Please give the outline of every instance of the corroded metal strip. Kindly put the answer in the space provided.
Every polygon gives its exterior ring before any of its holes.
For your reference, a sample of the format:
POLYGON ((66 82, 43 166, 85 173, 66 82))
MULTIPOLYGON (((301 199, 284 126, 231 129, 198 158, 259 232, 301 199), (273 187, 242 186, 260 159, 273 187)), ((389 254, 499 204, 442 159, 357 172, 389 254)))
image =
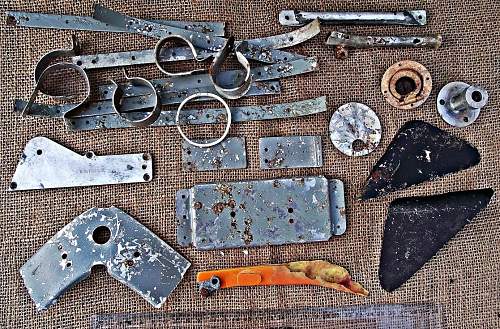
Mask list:
POLYGON ((174 290, 190 266, 190 262, 152 232, 126 213, 115 207, 108 208, 92 208, 77 217, 56 234, 21 267, 20 272, 26 287, 38 310, 48 309, 69 288, 89 276, 94 265, 104 265, 111 276, 132 289, 156 308, 161 307, 170 293, 174 290))
POLYGON ((295 168, 322 167, 323 163, 322 153, 321 136, 285 136, 283 137, 267 137, 259 139, 259 147, 260 169, 266 169, 295 168))
POLYGON ((151 180, 153 173, 151 156, 147 154, 133 154, 119 155, 97 156, 92 152, 81 155, 45 137, 35 137, 28 142, 23 151, 10 185, 9 191, 13 191, 72 187, 147 182, 151 180))
MULTIPOLYGON (((245 143, 245 137, 229 137, 217 145, 206 148, 201 148, 191 145, 185 141, 183 141, 182 148, 182 169, 188 171, 209 171, 225 169, 242 169, 247 167, 247 161, 245 143)), ((197 142, 204 143, 211 142, 212 140, 197 141, 197 142)))
POLYGON ((370 36, 349 34, 337 31, 333 31, 326 41, 326 45, 341 46, 353 48, 389 47, 435 48, 440 48, 442 41, 441 35, 423 36, 370 36))
MULTIPOLYGON (((317 98, 289 103, 277 104, 262 106, 254 106, 232 107, 232 122, 240 122, 289 118, 310 115, 327 111, 325 96, 317 98)), ((69 131, 102 129, 125 128, 129 128, 133 127, 130 123, 122 119, 118 116, 114 114, 106 115, 73 118, 70 122, 67 122, 69 131)), ((227 121, 225 109, 220 108, 218 109, 193 109, 185 110, 180 113, 180 122, 183 124, 192 124, 196 125, 205 124, 213 124, 227 121)), ((175 111, 162 111, 158 120, 150 126, 175 126, 175 111)), ((136 115, 138 119, 146 114, 140 112, 129 112, 129 117, 133 119, 136 115)))
POLYGON ((289 26, 300 26, 317 19, 322 23, 330 24, 351 25, 357 24, 358 25, 412 25, 421 26, 427 23, 426 10, 410 10, 399 12, 311 12, 291 10, 282 10, 279 15, 279 21, 282 25, 289 26))
MULTIPOLYGON (((128 32, 126 29, 109 25, 94 19, 91 17, 83 16, 63 15, 51 14, 33 13, 17 11, 7 11, 7 24, 25 27, 59 29, 63 30, 66 29, 86 31, 107 32, 128 32)), ((170 26, 220 36, 224 36, 225 22, 203 22, 183 21, 161 20, 149 20, 158 24, 170 26)))
POLYGON ((344 213, 344 195, 340 194, 342 182, 338 180, 328 180, 322 176, 301 178, 203 184, 197 185, 188 190, 178 190, 176 197, 176 216, 178 221, 177 236, 178 243, 184 246, 192 244, 198 249, 204 250, 228 248, 326 241, 335 233, 342 234, 340 229, 335 231, 339 221, 346 217, 332 217, 331 209, 336 207, 344 213), (330 193, 330 184, 335 184, 337 193, 330 193))
MULTIPOLYGON (((115 113, 112 107, 111 97, 113 89, 110 94, 106 92, 107 100, 99 101, 86 104, 81 112, 71 118, 91 117, 94 116, 113 115, 115 113)), ((28 114, 31 116, 42 117, 63 117, 65 113, 73 108, 74 104, 49 105, 43 104, 33 104, 28 114)), ((202 92, 215 92, 213 86, 199 88, 194 88, 181 92, 162 92, 158 94, 161 105, 179 104, 185 98, 190 95, 202 92)), ((141 96, 127 97, 123 97, 123 112, 139 111, 153 106, 153 100, 150 93, 141 96)), ((255 96, 277 94, 281 92, 280 85, 278 81, 269 81, 265 82, 258 82, 253 84, 249 91, 245 96, 255 96)), ((14 104, 14 112, 20 113, 25 106, 26 102, 22 100, 16 100, 14 104)), ((206 101, 206 98, 201 98, 196 101, 206 101)), ((128 89, 124 89, 125 94, 128 89)), ((141 88, 141 91, 147 89, 141 88)))

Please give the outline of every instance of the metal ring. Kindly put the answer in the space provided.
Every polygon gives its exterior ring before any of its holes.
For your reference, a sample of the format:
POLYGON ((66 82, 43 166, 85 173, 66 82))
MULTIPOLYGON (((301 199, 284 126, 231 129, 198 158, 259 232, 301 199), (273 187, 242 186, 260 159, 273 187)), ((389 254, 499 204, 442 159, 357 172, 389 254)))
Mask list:
POLYGON ((190 96, 183 100, 179 106, 177 110, 176 116, 175 120, 178 131, 185 141, 194 146, 204 148, 213 146, 218 144, 224 140, 227 136, 229 132, 232 120, 231 110, 225 101, 220 96, 210 93, 198 93, 190 96), (197 98, 201 97, 207 97, 212 98, 217 100, 224 105, 227 113, 227 121, 225 130, 222 136, 218 139, 212 142, 208 143, 198 143, 194 142, 187 137, 182 130, 180 126, 180 113, 185 104, 191 100, 197 98))
POLYGON ((141 127, 149 126, 156 121, 159 117, 161 113, 161 107, 159 106, 158 95, 155 88, 151 82, 143 78, 137 77, 129 77, 124 69, 123 71, 125 76, 128 82, 133 85, 144 86, 152 90, 154 98, 153 110, 147 115, 143 118, 138 120, 133 120, 123 114, 121 110, 121 104, 120 100, 123 99, 124 94, 123 90, 119 84, 112 80, 111 81, 115 86, 112 95, 112 106, 117 115, 122 119, 128 122, 134 126, 141 127))
POLYGON ((198 69, 190 71, 174 73, 169 72, 164 69, 161 65, 160 53, 167 41, 171 39, 179 39, 183 41, 187 44, 191 51, 195 60, 200 62, 206 59, 198 54, 196 49, 193 45, 190 40, 182 36, 178 35, 169 35, 158 41, 155 47, 154 52, 154 57, 155 63, 159 70, 169 76, 181 76, 190 75, 194 73, 207 71, 204 69, 198 69))

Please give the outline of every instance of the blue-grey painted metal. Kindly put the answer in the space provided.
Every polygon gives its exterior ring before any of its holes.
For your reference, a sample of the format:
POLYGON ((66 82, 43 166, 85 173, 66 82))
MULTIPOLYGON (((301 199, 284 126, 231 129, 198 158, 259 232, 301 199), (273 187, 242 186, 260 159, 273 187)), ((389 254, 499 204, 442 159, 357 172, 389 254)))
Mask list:
POLYGON ((259 139, 259 149, 260 169, 266 169, 302 168, 315 167, 323 167, 323 162, 322 151, 321 136, 285 136, 281 137, 265 137, 259 139))
MULTIPOLYGON (((182 145, 182 168, 186 171, 210 171, 226 169, 243 169, 247 167, 247 160, 245 142, 245 137, 228 137, 218 144, 212 147, 202 148, 194 146, 184 141, 182 145)), ((216 139, 209 139, 207 140, 195 140, 195 142, 206 144, 216 139)))

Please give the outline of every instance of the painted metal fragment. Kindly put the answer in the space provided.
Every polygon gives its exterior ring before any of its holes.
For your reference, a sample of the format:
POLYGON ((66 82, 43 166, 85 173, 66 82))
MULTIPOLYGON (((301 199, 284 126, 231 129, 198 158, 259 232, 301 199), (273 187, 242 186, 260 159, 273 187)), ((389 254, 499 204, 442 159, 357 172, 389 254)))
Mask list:
POLYGON ((105 265, 110 275, 133 290, 155 307, 161 307, 170 293, 174 290, 190 266, 190 262, 173 249, 152 232, 126 213, 115 207, 108 208, 92 208, 77 217, 54 236, 34 255, 21 267, 20 272, 26 287, 38 310, 44 310, 53 305, 64 292, 90 275, 92 266, 105 265))
POLYGON ((383 241, 381 253, 379 275, 382 288, 390 292, 398 288, 408 280, 468 223, 472 221, 479 212, 487 206, 494 193, 492 189, 463 191, 424 197, 414 197, 397 199, 390 204, 385 225, 383 241))
POLYGON ((286 264, 253 266, 200 272, 197 275, 197 281, 200 285, 200 293, 205 296, 216 291, 216 287, 225 288, 249 286, 293 285, 314 285, 326 287, 353 294, 366 297, 369 292, 357 282, 353 281, 350 275, 346 269, 340 266, 321 260, 314 260, 312 261, 301 261, 291 262, 286 264), (208 282, 211 289, 211 291, 206 288, 208 282))
POLYGON ((191 244, 198 249, 204 250, 272 245, 326 241, 333 236, 345 233, 346 222, 343 183, 338 180, 327 180, 323 175, 300 178, 199 184, 188 190, 178 190, 176 197, 177 238, 179 245, 186 246, 191 244))
POLYGON ((349 156, 362 156, 371 153, 378 145, 381 139, 381 135, 382 131, 380 122, 375 112, 365 105, 361 103, 352 102, 342 105, 332 116, 329 126, 330 139, 336 148, 341 152, 349 156))
POLYGON ((116 155, 98 156, 91 152, 86 152, 83 156, 45 137, 35 137, 27 143, 19 161, 18 165, 11 181, 9 191, 13 191, 43 189, 86 186, 147 182, 151 181, 153 175, 151 155, 147 153, 116 155))
POLYGON ((283 137, 265 137, 259 139, 259 147, 260 169, 266 169, 295 168, 322 167, 323 163, 322 152, 321 136, 285 136, 283 137))
POLYGON ((361 198, 365 200, 385 195, 391 192, 407 188, 425 181, 436 179, 445 175, 469 168, 479 163, 480 155, 477 149, 464 140, 456 137, 426 122, 415 120, 406 123, 398 132, 388 147, 385 153, 374 166, 365 184, 361 198))
MULTIPOLYGON (((218 145, 206 148, 202 148, 191 145, 185 141, 183 141, 182 148, 182 169, 188 171, 210 171, 226 169, 242 169, 247 167, 247 161, 245 143, 245 137, 228 137, 218 145)), ((209 140, 201 140, 196 142, 205 143, 214 141, 211 139, 209 140)))

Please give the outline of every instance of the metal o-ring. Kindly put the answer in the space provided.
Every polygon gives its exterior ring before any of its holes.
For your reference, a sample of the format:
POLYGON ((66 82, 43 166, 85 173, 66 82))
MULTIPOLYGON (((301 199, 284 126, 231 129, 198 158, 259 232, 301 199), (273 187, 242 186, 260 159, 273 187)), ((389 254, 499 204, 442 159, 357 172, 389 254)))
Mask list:
POLYGON ((210 147, 218 144, 224 140, 227 136, 229 132, 232 120, 232 117, 230 109, 226 102, 220 96, 210 93, 198 93, 190 96, 183 100, 179 106, 177 110, 176 116, 175 120, 177 128, 180 134, 185 141, 194 146, 202 148, 210 147), (216 100, 223 104, 226 110, 227 116, 227 121, 225 130, 222 136, 218 139, 214 141, 207 143, 197 143, 189 139, 184 133, 181 128, 180 123, 180 115, 181 111, 187 102, 188 103, 190 100, 201 97, 208 97, 216 100))

